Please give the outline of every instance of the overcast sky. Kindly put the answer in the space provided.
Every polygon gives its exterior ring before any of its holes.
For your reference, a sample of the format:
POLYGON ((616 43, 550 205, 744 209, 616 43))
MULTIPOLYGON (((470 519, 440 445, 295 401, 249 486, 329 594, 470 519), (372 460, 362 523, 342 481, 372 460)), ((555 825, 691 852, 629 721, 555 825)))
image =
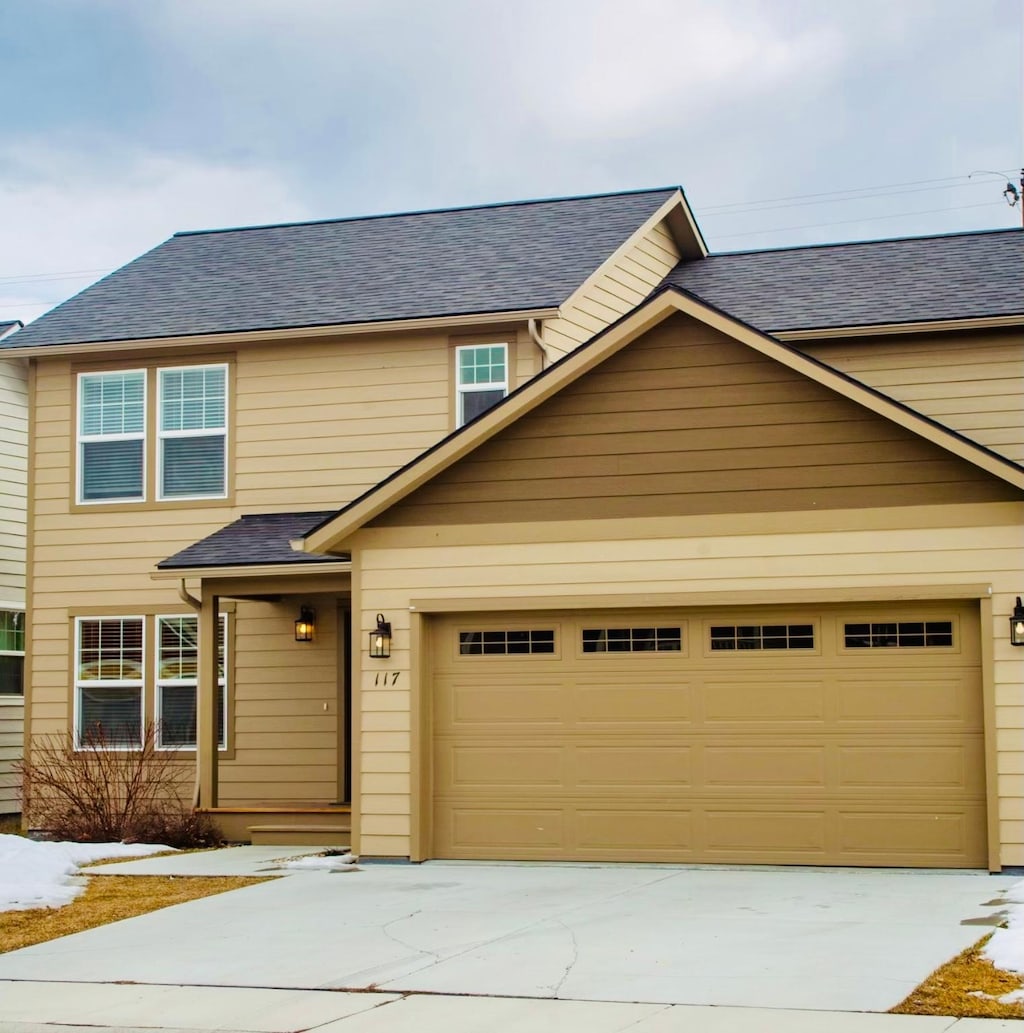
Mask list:
POLYGON ((970 173, 988 169, 1017 180, 1024 155, 1022 123, 1024 0, 0 0, 0 317, 30 319, 181 229, 293 221, 681 184, 715 252, 1020 225, 1020 209, 1006 206, 1000 175, 970 173))

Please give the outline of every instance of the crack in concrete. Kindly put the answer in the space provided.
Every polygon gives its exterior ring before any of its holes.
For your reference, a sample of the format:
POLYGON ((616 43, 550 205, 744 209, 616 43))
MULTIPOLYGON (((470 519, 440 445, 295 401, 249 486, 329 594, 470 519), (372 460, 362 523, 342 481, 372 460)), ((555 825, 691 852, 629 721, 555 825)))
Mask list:
POLYGON ((390 931, 391 927, 401 922, 407 921, 423 913, 423 909, 419 909, 413 912, 395 919, 387 923, 381 927, 381 932, 390 939, 397 944, 420 955, 426 955, 434 959, 434 963, 441 961, 441 953, 418 947, 399 938, 390 931))
POLYGON ((579 945, 574 930, 560 920, 557 920, 559 925, 569 933, 572 945, 572 956, 561 977, 557 983, 552 988, 552 996, 557 999, 562 988, 579 959, 579 945))

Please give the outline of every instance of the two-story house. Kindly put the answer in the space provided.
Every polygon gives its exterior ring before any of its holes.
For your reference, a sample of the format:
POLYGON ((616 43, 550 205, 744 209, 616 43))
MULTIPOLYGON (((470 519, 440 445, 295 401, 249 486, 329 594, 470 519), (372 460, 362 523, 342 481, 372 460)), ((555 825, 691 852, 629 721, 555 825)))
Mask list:
POLYGON ((158 722, 161 747, 198 766, 199 801, 231 838, 286 842, 347 840, 365 856, 993 867, 1024 864, 1024 654, 1012 642, 1015 597, 1024 591, 1023 233, 1003 231, 711 256, 681 191, 670 189, 284 226, 179 234, 19 332, 8 347, 31 362, 30 627, 27 736, 104 727, 112 747, 133 748, 146 721, 158 722))

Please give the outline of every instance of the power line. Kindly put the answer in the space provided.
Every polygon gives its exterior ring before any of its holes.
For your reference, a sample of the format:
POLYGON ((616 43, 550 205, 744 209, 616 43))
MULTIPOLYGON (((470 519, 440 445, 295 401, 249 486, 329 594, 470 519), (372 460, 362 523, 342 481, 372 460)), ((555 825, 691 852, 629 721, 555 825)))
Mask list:
POLYGON ((724 216, 746 215, 757 212, 836 203, 852 203, 858 201, 909 194, 918 194, 926 191, 945 190, 980 186, 991 187, 991 184, 979 180, 951 185, 930 186, 908 189, 903 189, 863 195, 859 197, 835 197, 819 200, 809 200, 778 204, 748 202, 749 207, 737 211, 738 206, 722 206, 734 210, 724 211, 709 209, 699 209, 700 218, 712 218, 724 216))
POLYGON ((956 211, 981 208, 1002 207, 999 202, 992 202, 928 210, 922 210, 878 216, 871 216, 861 218, 796 226, 774 227, 769 229, 721 235, 716 235, 716 239, 726 239, 792 231, 882 220, 905 218, 921 215, 937 214, 956 211))

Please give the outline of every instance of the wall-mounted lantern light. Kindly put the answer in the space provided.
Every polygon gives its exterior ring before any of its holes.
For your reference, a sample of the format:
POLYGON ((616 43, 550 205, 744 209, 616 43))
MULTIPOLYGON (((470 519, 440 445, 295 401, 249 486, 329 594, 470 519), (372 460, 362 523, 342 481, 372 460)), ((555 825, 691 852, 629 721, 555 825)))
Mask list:
POLYGON ((295 633, 295 640, 298 642, 312 642, 315 629, 315 612, 312 608, 303 606, 300 610, 300 616, 294 621, 295 633))
POLYGON ((377 626, 369 635, 369 654, 371 658, 388 658, 390 654, 391 637, 392 637, 391 623, 385 621, 382 614, 378 613, 376 618, 377 626))
POLYGON ((1010 643, 1014 646, 1024 646, 1024 607, 1020 596, 1018 596, 1010 619, 1010 643))

